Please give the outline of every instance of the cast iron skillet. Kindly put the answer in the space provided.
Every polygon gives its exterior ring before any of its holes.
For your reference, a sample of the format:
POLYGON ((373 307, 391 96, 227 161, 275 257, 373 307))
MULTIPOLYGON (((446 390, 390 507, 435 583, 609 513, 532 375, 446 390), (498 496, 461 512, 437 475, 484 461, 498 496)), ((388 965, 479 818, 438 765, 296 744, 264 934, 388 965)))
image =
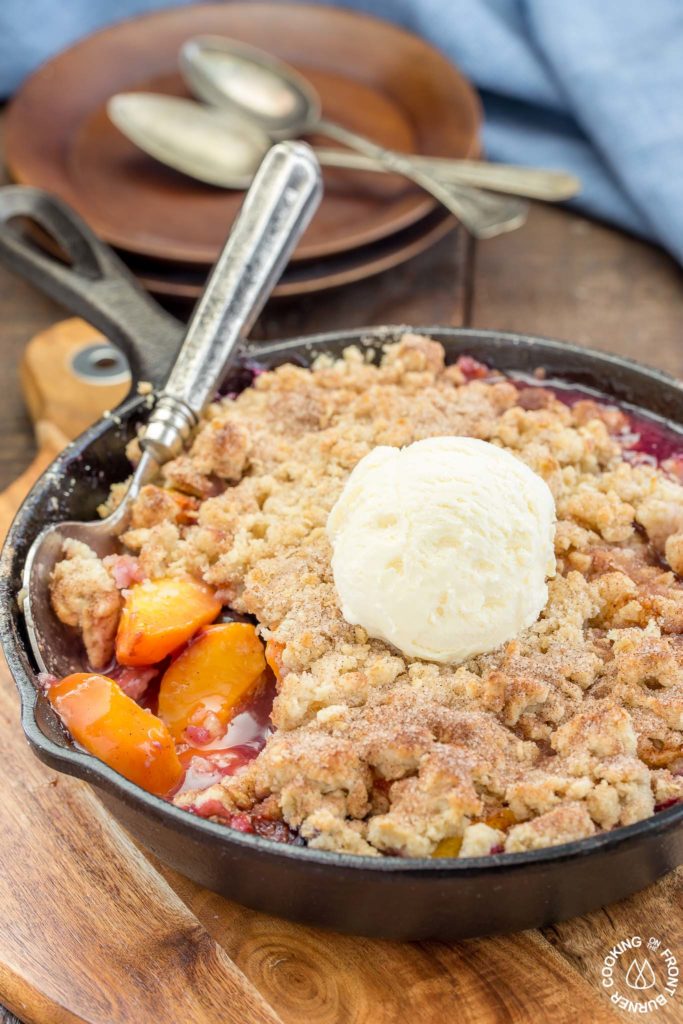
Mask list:
MULTIPOLYGON (((546 925, 609 903, 644 887, 683 861, 683 806, 675 806, 637 824, 551 849, 459 861, 356 857, 281 845, 195 817, 139 789, 90 755, 72 746, 35 682, 35 670, 16 601, 27 549, 44 523, 63 518, 91 518, 112 483, 129 475, 123 446, 147 411, 143 400, 133 395, 110 417, 95 424, 58 457, 33 488, 17 514, 4 547, 0 566, 1 640, 21 697, 23 730, 38 757, 53 768, 90 782, 124 827, 166 863, 198 882, 246 905, 278 915, 347 932, 404 939, 452 939, 546 925)), ((113 277, 122 267, 66 207, 31 189, 0 189, 0 258, 105 332, 129 356, 134 378, 161 384, 181 334, 182 327, 139 291, 131 305, 129 283, 113 277), (69 270, 17 241, 5 222, 18 213, 39 221, 73 257, 69 270)), ((595 388, 661 417, 683 431, 683 386, 669 377, 626 360, 558 342, 510 334, 434 327, 416 329, 444 343, 449 361, 466 352, 503 370, 530 371, 542 366, 550 375, 595 388)), ((245 354, 270 367, 291 361, 306 365, 319 352, 339 353, 350 343, 370 344, 375 350, 404 328, 388 327, 339 332, 254 347, 245 354)), ((248 376, 237 367, 228 385, 239 388, 248 376)))

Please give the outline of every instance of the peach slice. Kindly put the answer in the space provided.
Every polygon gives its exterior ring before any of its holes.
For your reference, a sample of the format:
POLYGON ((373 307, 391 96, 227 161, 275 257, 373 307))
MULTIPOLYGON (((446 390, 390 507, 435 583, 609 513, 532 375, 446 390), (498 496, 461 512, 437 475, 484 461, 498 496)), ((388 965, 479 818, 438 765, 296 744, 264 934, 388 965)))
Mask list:
POLYGON ((284 644, 271 638, 266 642, 265 655, 266 662, 272 671, 278 683, 281 682, 283 674, 282 655, 284 651, 284 644))
POLYGON ((462 836, 454 836, 440 840, 432 854, 432 858, 453 858, 457 857, 461 849, 463 840, 462 836))
POLYGON ((119 623, 116 641, 116 659, 121 665, 136 666, 156 664, 191 638, 198 629, 214 620, 221 609, 221 604, 207 585, 190 577, 166 577, 136 584, 128 592, 119 623))
POLYGON ((187 741, 186 728, 193 726, 193 742, 198 743, 197 731, 206 732, 204 743, 215 738, 217 733, 222 731, 249 693, 257 689, 266 666, 263 647, 253 625, 233 622, 206 627, 173 662, 163 676, 159 692, 158 711, 160 718, 165 722, 176 741, 187 741))
POLYGON ((492 828, 505 832, 517 823, 517 818, 509 808, 503 807, 498 811, 484 818, 476 818, 472 819, 472 823, 482 822, 492 828))
POLYGON ((184 773, 173 741, 166 726, 160 719, 144 709, 124 693, 115 681, 104 675, 83 673, 75 673, 48 688, 48 697, 55 710, 76 741, 87 750, 126 778, 148 791, 159 796, 166 796, 176 788, 184 773))
POLYGON ((149 527, 159 523, 170 521, 181 524, 188 524, 195 521, 199 503, 197 499, 172 489, 159 487, 152 484, 148 484, 142 487, 132 509, 131 522, 132 529, 149 527))
POLYGON ((681 755, 680 749, 663 749, 661 750, 649 750, 639 755, 641 760, 651 769, 655 769, 668 768, 673 761, 680 759, 681 755))

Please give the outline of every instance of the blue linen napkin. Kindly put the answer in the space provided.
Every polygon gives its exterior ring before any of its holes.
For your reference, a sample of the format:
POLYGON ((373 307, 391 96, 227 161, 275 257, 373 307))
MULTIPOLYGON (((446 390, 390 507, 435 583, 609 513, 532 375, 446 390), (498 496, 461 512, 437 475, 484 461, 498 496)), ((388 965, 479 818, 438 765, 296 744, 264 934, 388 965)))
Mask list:
MULTIPOLYGON (((396 22, 425 37, 451 58, 480 89, 486 112, 484 143, 490 159, 570 170, 580 176, 585 187, 573 206, 662 244, 683 264, 683 0, 416 0, 316 0, 322 3, 361 10, 396 22)), ((4 0, 0 6, 0 94, 9 94, 27 73, 50 54, 101 25, 146 10, 180 5, 184 0, 70 0, 65 4, 47 0, 4 0)))

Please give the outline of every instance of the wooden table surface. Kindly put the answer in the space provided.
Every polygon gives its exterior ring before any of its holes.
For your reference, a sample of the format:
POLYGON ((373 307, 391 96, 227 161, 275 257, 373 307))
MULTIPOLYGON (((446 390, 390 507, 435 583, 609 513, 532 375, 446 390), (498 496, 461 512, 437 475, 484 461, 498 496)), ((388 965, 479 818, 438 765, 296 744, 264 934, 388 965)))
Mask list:
MULTIPOLYGON (((512 234, 474 245, 459 231, 404 267, 345 289, 309 298, 270 303, 252 336, 273 339, 326 329, 383 323, 448 324, 526 332, 566 339, 640 359, 683 377, 683 276, 672 260, 654 247, 572 213, 536 205, 525 228, 512 234)), ((581 980, 586 998, 598 997, 591 1020, 624 1020, 632 1017, 614 1010, 601 992, 596 964, 633 920, 633 900, 637 900, 643 929, 667 927, 661 916, 680 922, 680 872, 639 896, 588 917, 520 937, 517 956, 528 961, 530 984, 534 963, 550 945, 581 980)), ((25 468, 35 451, 32 433, 19 390, 17 364, 28 337, 66 315, 64 310, 0 268, 0 349, 4 361, 3 400, 0 404, 0 487, 5 487, 25 468)), ((575 1005, 566 1005, 561 971, 548 989, 539 986, 533 1011, 496 991, 497 972, 505 970, 506 940, 473 940, 454 948, 435 944, 421 944, 457 988, 459 978, 491 986, 490 1012, 478 1020, 561 1024, 587 1020, 575 1005)), ((216 926, 214 937, 243 969, 252 912, 246 910, 233 934, 216 926)), ((212 901, 221 899, 175 879, 175 889, 210 930, 212 901)), ((444 1005, 436 1004, 431 1018, 427 989, 420 1020, 476 1020, 461 1003, 462 1016, 444 1017, 444 1005)), ((661 1021, 681 1020, 672 1006, 652 1016, 661 1021)), ((352 1020, 365 1024, 381 1016, 359 1013, 352 1020)), ((364 949, 380 944, 348 939, 339 948, 358 942, 364 949)), ((343 1014, 326 1017, 330 1024, 347 1024, 343 1014)), ((343 963, 333 969, 354 984, 343 963)), ((254 981, 268 997, 266 978, 254 981)), ((1 1024, 15 1019, 0 1008, 1 1024)), ((297 1020, 294 1005, 292 1015, 282 1014, 283 1020, 297 1020)), ((388 1010, 381 1020, 394 1019, 388 1010)), ((425 974, 424 985, 433 985, 425 974)))

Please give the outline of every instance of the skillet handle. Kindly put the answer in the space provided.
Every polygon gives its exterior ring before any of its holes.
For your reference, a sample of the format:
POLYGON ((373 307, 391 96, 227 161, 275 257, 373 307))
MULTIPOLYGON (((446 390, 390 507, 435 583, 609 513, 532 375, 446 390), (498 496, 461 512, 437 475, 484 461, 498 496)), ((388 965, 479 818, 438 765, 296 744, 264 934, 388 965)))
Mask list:
POLYGON ((0 187, 0 261, 54 299, 104 333, 110 341, 122 350, 129 362, 134 385, 144 379, 157 387, 163 384, 168 376, 184 333, 184 326, 164 310, 145 293, 113 250, 99 240, 78 215, 63 201, 37 188, 18 185, 0 187), (11 220, 26 217, 50 235, 69 258, 69 265, 43 251, 12 227, 11 220))

